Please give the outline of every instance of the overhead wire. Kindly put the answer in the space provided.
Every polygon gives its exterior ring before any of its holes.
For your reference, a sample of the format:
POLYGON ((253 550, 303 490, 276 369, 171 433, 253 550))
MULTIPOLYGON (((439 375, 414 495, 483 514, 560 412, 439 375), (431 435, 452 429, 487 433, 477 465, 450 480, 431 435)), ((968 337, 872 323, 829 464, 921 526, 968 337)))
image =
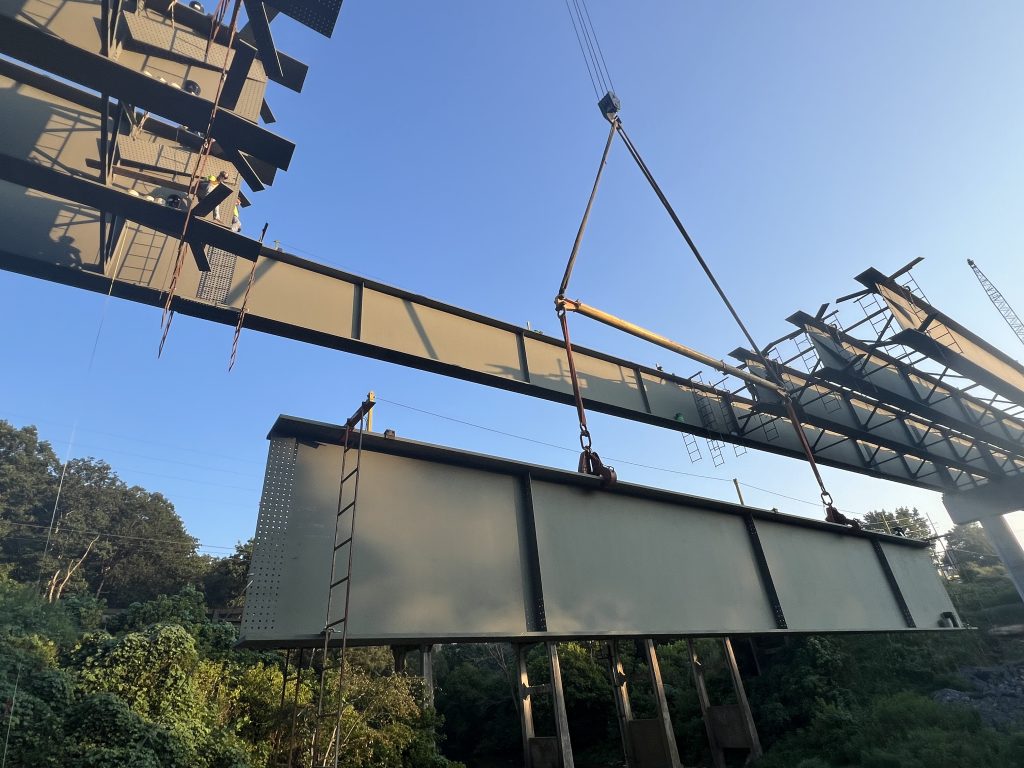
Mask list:
MULTIPOLYGON (((567 452, 578 453, 576 448, 565 446, 510 432, 463 419, 392 400, 376 394, 377 401, 484 431, 567 452)), ((713 481, 732 483, 732 479, 690 472, 608 456, 609 460, 617 463, 655 471, 713 481)), ((820 502, 807 500, 740 481, 741 486, 816 507, 820 507, 820 502)), ((841 510, 848 513, 853 514, 851 510, 841 510)))
MULTIPOLYGON (((160 447, 171 448, 175 450, 188 452, 245 463, 262 465, 264 462, 251 459, 245 459, 230 455, 206 451, 187 446, 182 446, 162 441, 155 441, 124 434, 94 429, 78 426, 78 431, 93 434, 106 436, 160 447)), ((39 423, 49 424, 59 426, 69 426, 67 423, 48 419, 38 419, 39 423)), ((23 418, 32 418, 24 414, 16 414, 23 418)))
MULTIPOLYGON (((98 530, 75 528, 62 528, 67 532, 91 535, 98 535, 104 538, 110 538, 144 542, 175 545, 209 549, 220 549, 233 551, 235 546, 208 544, 196 540, 194 545, 175 539, 156 537, 135 536, 128 534, 122 534, 98 530)), ((4 524, 32 528, 47 528, 43 524, 6 520, 4 524)))

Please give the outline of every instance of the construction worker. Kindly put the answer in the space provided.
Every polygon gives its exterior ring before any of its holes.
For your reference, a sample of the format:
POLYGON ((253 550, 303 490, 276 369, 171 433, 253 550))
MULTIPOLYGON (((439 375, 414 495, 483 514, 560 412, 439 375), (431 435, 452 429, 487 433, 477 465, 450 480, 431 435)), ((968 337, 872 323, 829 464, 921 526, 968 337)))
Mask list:
MULTIPOLYGON (((211 175, 203 179, 198 186, 197 193, 200 200, 204 198, 214 190, 219 184, 223 183, 227 184, 228 176, 227 172, 222 170, 218 175, 211 175)), ((220 216, 219 205, 214 208, 214 220, 220 221, 220 216)))
POLYGON ((231 226, 232 231, 236 233, 241 232, 241 224, 239 214, 239 209, 237 203, 233 206, 233 216, 231 226))

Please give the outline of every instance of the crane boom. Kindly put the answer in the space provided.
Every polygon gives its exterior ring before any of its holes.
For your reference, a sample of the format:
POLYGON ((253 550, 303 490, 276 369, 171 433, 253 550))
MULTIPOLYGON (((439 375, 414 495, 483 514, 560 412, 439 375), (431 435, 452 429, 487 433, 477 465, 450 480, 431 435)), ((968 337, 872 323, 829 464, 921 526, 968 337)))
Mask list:
POLYGON ((973 260, 968 259, 967 263, 972 269, 993 304, 1004 318, 1021 342, 1024 343, 1024 323, 1009 304, 1002 294, 986 276, 973 260))

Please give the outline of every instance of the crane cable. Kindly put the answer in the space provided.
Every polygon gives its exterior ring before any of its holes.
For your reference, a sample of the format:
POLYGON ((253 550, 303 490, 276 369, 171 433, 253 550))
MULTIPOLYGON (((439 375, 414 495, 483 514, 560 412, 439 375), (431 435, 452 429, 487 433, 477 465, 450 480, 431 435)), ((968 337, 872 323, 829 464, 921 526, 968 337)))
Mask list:
POLYGON ((581 452, 579 463, 579 472, 601 477, 603 487, 613 485, 617 480, 614 468, 603 464, 599 456, 592 448, 592 440, 588 425, 572 349, 566 310, 562 300, 567 289, 592 209, 616 131, 618 117, 613 114, 610 119, 611 125, 592 189, 569 257, 556 300, 556 310, 563 336, 575 404, 579 419, 581 452))
POLYGON ((836 509, 833 499, 826 486, 792 398, 789 394, 782 376, 755 340, 702 255, 647 165, 624 129, 620 120, 614 124, 626 147, 685 241, 697 261, 750 345, 752 350, 764 366, 768 377, 778 384, 783 405, 820 490, 820 497, 826 512, 826 519, 830 522, 857 526, 856 522, 847 518, 836 509))
MULTIPOLYGON (((596 177, 555 301, 556 309, 564 339, 575 403, 580 421, 580 442, 583 449, 580 459, 580 471, 601 476, 603 485, 612 485, 615 481, 614 469, 603 465, 593 450, 571 345, 565 306, 565 295, 578 254, 604 168, 616 133, 620 136, 625 146, 667 212, 700 266, 765 369, 769 379, 777 384, 779 397, 820 490, 820 497, 827 521, 859 528, 859 524, 839 512, 827 488, 792 398, 783 377, 756 342, 709 266, 634 144, 626 132, 618 115, 620 104, 611 86, 611 78, 584 0, 571 0, 577 11, 575 16, 570 8, 570 15, 592 82, 596 87, 591 70, 598 73, 598 79, 603 83, 605 77, 609 86, 598 106, 611 125, 596 177), (589 56, 583 45, 580 30, 590 52, 589 56)), ((565 0, 568 9, 570 0, 565 0)))

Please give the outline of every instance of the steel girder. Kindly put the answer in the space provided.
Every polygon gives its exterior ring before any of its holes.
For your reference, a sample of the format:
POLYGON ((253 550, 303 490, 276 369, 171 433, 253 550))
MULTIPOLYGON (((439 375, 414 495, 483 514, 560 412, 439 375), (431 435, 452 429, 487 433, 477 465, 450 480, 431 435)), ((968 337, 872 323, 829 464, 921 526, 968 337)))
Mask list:
POLYGON ((888 339, 886 343, 907 346, 952 369, 1016 404, 1024 406, 1024 366, 967 329, 879 271, 870 268, 856 279, 883 299, 902 330, 888 339))
MULTIPOLYGON (((254 329, 567 404, 573 403, 563 347, 559 340, 265 247, 255 267, 261 276, 255 285, 243 326, 254 329), (295 305, 297 285, 302 285, 303 306, 295 305), (346 322, 318 318, 324 312, 346 322)), ((795 431, 777 403, 746 397, 589 349, 576 348, 577 365, 584 382, 584 399, 588 408, 628 419, 796 458, 804 457, 795 431)), ((817 445, 821 464, 939 491, 951 491, 984 482, 984 475, 971 475, 954 465, 949 475, 906 467, 895 450, 860 431, 853 440, 836 421, 813 418, 804 427, 808 441, 817 445)), ((111 287, 110 277, 0 252, 0 267, 103 292, 111 287)), ((225 306, 199 301, 184 288, 172 305, 179 312, 232 325, 238 320, 238 304, 225 306)), ((160 307, 165 297, 155 288, 115 278, 113 294, 160 307)))
MULTIPOLYGON (((1024 458, 1003 451, 966 435, 959 434, 939 423, 921 419, 878 400, 871 400, 829 382, 784 365, 772 365, 786 384, 795 403, 800 409, 801 418, 812 424, 840 433, 858 442, 889 449, 893 453, 883 458, 883 462, 898 460, 913 477, 934 472, 956 486, 950 473, 955 470, 989 480, 1021 474, 1024 470, 1024 458)), ((741 349, 731 353, 755 373, 768 373, 753 352, 741 349)), ((874 462, 879 461, 875 448, 865 450, 865 459, 874 462)), ((812 445, 817 454, 827 449, 827 445, 812 445)), ((761 400, 770 399, 770 393, 762 392, 761 400)))
POLYGON ((813 344, 821 365, 815 372, 816 376, 878 400, 890 403, 930 421, 945 425, 1014 454, 1024 455, 1024 422, 987 402, 930 375, 915 369, 903 362, 806 313, 797 312, 788 319, 806 333, 813 344))
MULTIPOLYGON (((187 126, 205 127, 210 120, 213 107, 212 101, 191 94, 121 65, 105 56, 87 50, 37 27, 0 14, 0 49, 4 54, 101 93, 113 94, 124 101, 187 126)), ((218 109, 214 117, 211 132, 224 147, 255 156, 282 169, 287 169, 294 150, 292 143, 225 109, 218 109)))

